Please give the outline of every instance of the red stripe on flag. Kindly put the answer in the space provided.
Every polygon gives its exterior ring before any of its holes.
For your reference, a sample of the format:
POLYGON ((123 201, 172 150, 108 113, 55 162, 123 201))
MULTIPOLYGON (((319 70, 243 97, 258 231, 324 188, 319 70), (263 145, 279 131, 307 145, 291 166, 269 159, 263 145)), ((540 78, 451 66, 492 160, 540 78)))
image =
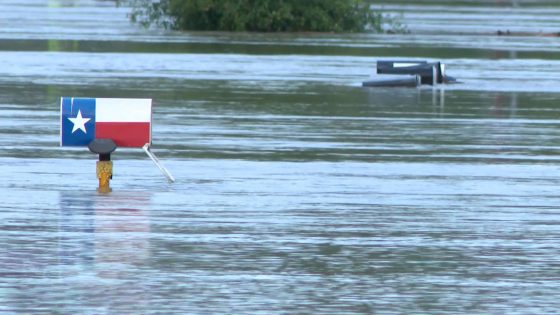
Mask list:
POLYGON ((112 139, 119 147, 141 147, 150 142, 151 127, 149 122, 96 122, 95 129, 95 138, 108 139, 112 139))

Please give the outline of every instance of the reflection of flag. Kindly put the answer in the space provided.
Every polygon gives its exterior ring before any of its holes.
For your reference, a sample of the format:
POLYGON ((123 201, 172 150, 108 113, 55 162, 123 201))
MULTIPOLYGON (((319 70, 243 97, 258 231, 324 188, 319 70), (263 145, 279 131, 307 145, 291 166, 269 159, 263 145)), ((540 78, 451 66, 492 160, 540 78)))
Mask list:
MULTIPOLYGON (((111 297, 118 296, 121 303, 109 303, 105 313, 115 314, 138 313, 120 309, 124 304, 137 309, 146 309, 150 296, 146 281, 136 281, 119 283, 100 281, 100 279, 130 279, 135 276, 139 269, 149 264, 152 245, 150 243, 152 238, 150 218, 151 194, 134 192, 118 192, 107 195, 94 192, 74 191, 62 190, 60 194, 60 213, 58 221, 58 234, 54 239, 58 246, 58 260, 44 259, 45 253, 39 251, 38 261, 49 263, 48 268, 58 271, 58 280, 63 281, 69 285, 68 290, 80 301, 89 301, 92 287, 96 292, 96 299, 109 301, 111 297)), ((29 265, 29 255, 27 255, 22 262, 29 265)), ((42 267, 38 270, 45 270, 47 266, 42 267)), ((77 313, 68 311, 63 313, 77 313)))
POLYGON ((151 143, 151 99, 120 99, 98 98, 76 98, 62 97, 61 102, 61 146, 87 146, 93 139, 112 139, 119 147, 141 147, 147 143, 151 143))

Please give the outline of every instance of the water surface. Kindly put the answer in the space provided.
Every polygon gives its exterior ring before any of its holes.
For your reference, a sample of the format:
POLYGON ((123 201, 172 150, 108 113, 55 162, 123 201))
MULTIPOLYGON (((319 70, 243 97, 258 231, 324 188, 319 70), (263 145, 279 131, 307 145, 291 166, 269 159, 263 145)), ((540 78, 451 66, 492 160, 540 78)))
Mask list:
POLYGON ((32 1, 2 1, 0 8, 0 163, 2 202, 0 209, 0 313, 175 314, 231 313, 238 314, 444 313, 549 314, 558 310, 558 189, 559 118, 557 76, 559 68, 558 39, 538 36, 504 37, 493 34, 500 24, 493 16, 503 13, 526 17, 518 26, 531 32, 558 28, 557 5, 544 1, 518 1, 517 6, 462 2, 453 6, 435 0, 415 4, 378 4, 390 12, 403 12, 403 20, 419 27, 407 35, 177 33, 137 28, 127 22, 127 8, 115 8, 112 1, 32 1), (178 180, 170 185, 141 150, 118 149, 114 156, 113 192, 106 196, 96 193, 95 156, 86 150, 58 148, 60 96, 143 97, 154 98, 153 150, 178 180), (360 83, 374 73, 375 60, 382 58, 425 58, 446 61, 450 74, 459 78, 463 84, 415 89, 364 89, 360 83), (444 31, 430 22, 434 9, 449 11, 444 24, 457 21, 444 31), (464 14, 463 23, 453 14, 464 14))

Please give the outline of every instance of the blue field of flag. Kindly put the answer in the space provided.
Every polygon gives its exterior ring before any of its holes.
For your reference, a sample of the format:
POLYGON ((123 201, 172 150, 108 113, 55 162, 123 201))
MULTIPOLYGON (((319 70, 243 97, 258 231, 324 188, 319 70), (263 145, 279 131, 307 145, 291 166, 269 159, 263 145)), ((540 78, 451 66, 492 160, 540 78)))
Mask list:
POLYGON ((61 99, 61 146, 87 146, 95 137, 95 114, 96 100, 93 98, 75 98, 65 97, 61 99))

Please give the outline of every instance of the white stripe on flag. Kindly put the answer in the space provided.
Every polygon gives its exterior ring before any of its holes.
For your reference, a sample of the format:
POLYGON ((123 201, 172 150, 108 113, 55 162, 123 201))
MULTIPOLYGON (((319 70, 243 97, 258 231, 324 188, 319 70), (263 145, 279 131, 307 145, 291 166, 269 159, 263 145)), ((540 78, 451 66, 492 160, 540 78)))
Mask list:
POLYGON ((151 108, 152 99, 127 99, 105 98, 96 98, 96 122, 151 122, 152 113, 151 108))

